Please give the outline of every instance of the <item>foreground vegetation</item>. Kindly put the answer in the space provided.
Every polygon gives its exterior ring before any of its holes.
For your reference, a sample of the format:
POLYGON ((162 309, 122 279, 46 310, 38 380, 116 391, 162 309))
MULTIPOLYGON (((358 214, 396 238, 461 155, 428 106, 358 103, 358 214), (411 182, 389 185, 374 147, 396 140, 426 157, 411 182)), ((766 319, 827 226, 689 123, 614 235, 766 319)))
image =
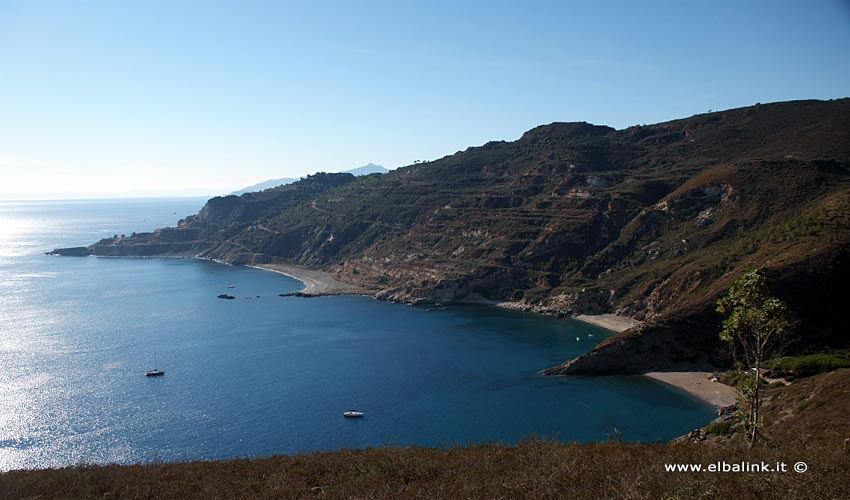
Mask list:
POLYGON ((818 353, 800 356, 789 356, 775 359, 770 361, 767 365, 773 377, 805 377, 820 373, 827 372, 841 368, 850 368, 850 351, 845 351, 841 352, 818 353))
POLYGON ((527 442, 517 446, 485 445, 444 450, 417 448, 393 448, 275 457, 265 459, 134 466, 81 467, 47 471, 7 473, 0 482, 0 494, 4 498, 130 499, 307 498, 617 498, 626 499, 659 498, 794 498, 850 498, 850 487, 845 480, 850 457, 827 449, 718 447, 692 443, 669 445, 606 444, 566 445, 549 442, 527 442), (789 473, 723 473, 665 472, 664 463, 708 463, 722 462, 788 462, 789 473), (798 461, 808 462, 810 470, 802 475, 789 470, 798 461))
POLYGON ((850 483, 846 481, 850 458, 845 442, 850 435, 850 416, 846 410, 850 394, 850 370, 840 370, 769 391, 765 400, 766 444, 747 449, 744 436, 727 436, 722 440, 653 445, 616 443, 568 444, 531 440, 516 446, 493 444, 445 449, 387 448, 319 453, 246 460, 124 466, 85 466, 43 471, 14 471, 0 475, 0 499, 87 499, 352 498, 579 498, 656 499, 733 498, 850 499, 850 483), (743 462, 787 463, 786 473, 750 472, 667 472, 664 464, 738 463, 743 462), (793 472, 796 461, 809 465, 806 473, 793 472))

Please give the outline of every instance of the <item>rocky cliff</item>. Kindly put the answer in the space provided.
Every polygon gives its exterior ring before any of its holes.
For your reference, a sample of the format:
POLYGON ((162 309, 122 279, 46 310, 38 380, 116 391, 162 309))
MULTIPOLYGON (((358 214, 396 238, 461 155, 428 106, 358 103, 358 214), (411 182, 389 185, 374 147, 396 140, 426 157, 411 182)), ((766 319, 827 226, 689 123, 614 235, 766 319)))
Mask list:
POLYGON ((488 299, 512 307, 556 315, 615 312, 646 321, 644 325, 608 340, 590 353, 552 371, 560 373, 622 372, 721 362, 723 354, 716 340, 719 321, 711 306, 735 276, 748 267, 763 267, 773 280, 781 297, 791 304, 798 324, 789 349, 847 345, 847 314, 839 304, 850 272, 850 98, 831 101, 801 101, 759 105, 622 130, 582 123, 555 123, 534 128, 517 140, 492 142, 432 161, 401 168, 384 175, 319 174, 273 190, 211 199, 199 214, 181 220, 178 226, 132 237, 101 240, 82 252, 97 255, 188 255, 237 264, 284 262, 324 268, 341 280, 379 290, 378 297, 395 300, 443 302, 488 299))

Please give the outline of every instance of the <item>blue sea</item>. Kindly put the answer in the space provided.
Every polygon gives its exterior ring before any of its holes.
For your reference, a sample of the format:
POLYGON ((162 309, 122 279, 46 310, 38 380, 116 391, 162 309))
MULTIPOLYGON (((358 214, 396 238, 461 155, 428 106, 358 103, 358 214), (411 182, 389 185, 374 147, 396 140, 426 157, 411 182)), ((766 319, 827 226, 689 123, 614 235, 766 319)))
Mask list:
POLYGON ((670 439, 707 423, 712 417, 711 407, 673 388, 639 376, 583 377, 543 377, 538 371, 589 350, 611 332, 581 322, 548 318, 483 306, 454 306, 444 311, 432 311, 355 296, 304 298, 277 296, 303 287, 298 281, 276 273, 186 259, 128 259, 53 257, 43 254, 54 248, 89 244, 103 237, 171 225, 202 207, 202 198, 98 201, 0 202, 0 470, 53 467, 84 463, 125 463, 221 459, 388 445, 446 446, 489 442, 515 443, 530 436, 582 442, 615 439, 648 442, 670 439), (366 414, 360 420, 343 419, 342 412, 355 406, 366 414), (143 373, 156 365, 167 372, 164 377, 148 378, 143 373), (217 299, 222 292, 238 296, 236 300, 217 299))

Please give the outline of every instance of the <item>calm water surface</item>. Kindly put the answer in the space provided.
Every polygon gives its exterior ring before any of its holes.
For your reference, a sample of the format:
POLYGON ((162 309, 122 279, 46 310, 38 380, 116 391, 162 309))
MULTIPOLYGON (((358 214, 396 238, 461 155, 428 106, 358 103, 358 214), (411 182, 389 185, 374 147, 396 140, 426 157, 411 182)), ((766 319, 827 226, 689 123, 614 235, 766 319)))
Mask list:
POLYGON ((492 441, 513 442, 534 434, 569 441, 607 440, 618 430, 628 440, 651 442, 680 435, 711 420, 712 408, 672 388, 641 377, 552 378, 539 376, 538 371, 588 350, 609 332, 573 320, 558 320, 486 307, 456 307, 436 312, 359 297, 281 298, 276 294, 301 289, 301 283, 276 273, 180 259, 124 259, 49 257, 42 253, 56 247, 84 245, 103 237, 175 224, 179 218, 196 212, 204 202, 199 199, 55 202, 0 202, 0 470, 88 463, 166 461, 225 458, 385 445, 441 446, 492 441), (342 412, 355 404, 367 414, 363 420, 344 420, 342 412), (159 379, 143 376, 155 361, 168 373, 159 379), (216 299, 221 292, 237 295, 237 301, 216 299))

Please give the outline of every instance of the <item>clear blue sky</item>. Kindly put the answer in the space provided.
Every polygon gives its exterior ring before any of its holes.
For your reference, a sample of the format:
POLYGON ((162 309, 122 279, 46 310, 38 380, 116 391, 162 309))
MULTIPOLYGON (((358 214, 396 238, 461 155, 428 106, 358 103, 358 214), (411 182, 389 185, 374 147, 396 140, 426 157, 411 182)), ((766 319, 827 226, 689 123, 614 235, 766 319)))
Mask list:
POLYGON ((373 161, 392 168, 423 159, 433 159, 491 140, 513 140, 533 126, 554 121, 587 121, 619 128, 754 103, 807 98, 836 98, 850 95, 850 6, 846 0, 549 2, 519 1, 338 2, 166 1, 129 2, 0 0, 0 199, 139 195, 218 194, 273 177, 292 177, 320 170, 343 170, 373 161))

